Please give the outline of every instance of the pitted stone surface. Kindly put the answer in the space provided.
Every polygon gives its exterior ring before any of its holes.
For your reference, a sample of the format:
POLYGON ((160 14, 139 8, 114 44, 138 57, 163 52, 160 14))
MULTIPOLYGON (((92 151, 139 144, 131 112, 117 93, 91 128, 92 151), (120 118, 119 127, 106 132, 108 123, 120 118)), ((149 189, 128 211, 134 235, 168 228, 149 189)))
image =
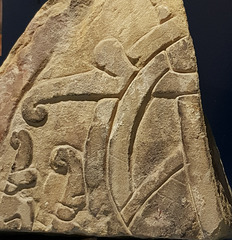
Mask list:
POLYGON ((36 15, 13 48, 0 70, 0 231, 26 231, 49 233, 62 233, 101 237, 131 237, 202 240, 207 239, 214 240, 229 237, 231 233, 232 213, 232 196, 216 148, 205 125, 201 104, 196 61, 193 44, 190 36, 182 0, 49 0, 36 15))

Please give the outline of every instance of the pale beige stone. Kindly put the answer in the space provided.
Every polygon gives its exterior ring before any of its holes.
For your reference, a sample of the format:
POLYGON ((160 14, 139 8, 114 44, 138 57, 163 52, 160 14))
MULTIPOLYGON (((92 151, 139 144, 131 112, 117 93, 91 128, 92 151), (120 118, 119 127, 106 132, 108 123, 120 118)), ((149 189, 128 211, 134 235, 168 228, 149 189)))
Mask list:
POLYGON ((164 6, 160 5, 162 6, 158 6, 159 16, 160 19, 160 23, 162 23, 168 20, 168 18, 171 18, 171 14, 172 15, 168 8, 169 7, 164 6))
POLYGON ((185 73, 183 74, 170 71, 162 77, 156 85, 153 91, 153 96, 156 97, 160 97, 173 98, 179 96, 179 95, 194 94, 199 92, 198 75, 195 71, 195 73, 188 73, 190 74, 185 73))
POLYGON ((194 53, 194 49, 192 41, 192 39, 188 36, 175 43, 171 46, 167 48, 167 53, 168 53, 171 65, 174 71, 179 72, 195 72, 197 71, 196 58, 194 53))
POLYGON ((232 233, 232 203, 231 190, 226 179, 217 149, 209 130, 205 125, 201 105, 196 60, 193 44, 189 32, 182 0, 48 0, 34 18, 13 48, 0 70, 0 231, 29 231, 48 233, 61 233, 101 237, 129 237, 200 240, 215 240, 230 237, 232 233))

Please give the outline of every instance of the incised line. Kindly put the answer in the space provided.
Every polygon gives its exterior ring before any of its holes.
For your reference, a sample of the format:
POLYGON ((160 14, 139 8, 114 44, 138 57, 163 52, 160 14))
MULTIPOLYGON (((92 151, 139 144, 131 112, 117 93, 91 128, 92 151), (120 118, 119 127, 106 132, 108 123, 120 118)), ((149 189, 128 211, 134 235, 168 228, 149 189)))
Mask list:
POLYGON ((150 87, 146 94, 140 107, 135 118, 131 133, 130 140, 129 149, 128 147, 128 152, 129 168, 130 176, 133 182, 132 168, 131 165, 131 158, 133 151, 135 140, 137 133, 137 131, 142 120, 147 109, 147 106, 150 100, 151 100, 152 92, 155 86, 159 81, 169 70, 170 69, 166 69, 165 71, 158 76, 154 82, 150 87))
POLYGON ((113 112, 111 116, 111 122, 108 136, 106 146, 107 146, 106 150, 105 159, 105 167, 106 177, 105 175, 106 186, 108 191, 108 195, 110 200, 112 204, 113 209, 118 218, 125 230, 129 236, 132 236, 132 234, 130 230, 128 228, 125 222, 120 213, 112 195, 112 192, 110 184, 110 179, 109 174, 110 176, 109 157, 108 159, 109 151, 109 145, 110 137, 112 130, 115 118, 117 112, 118 106, 119 101, 118 101, 115 106, 113 112))
POLYGON ((129 226, 129 228, 131 228, 133 224, 133 222, 136 217, 139 213, 140 211, 146 203, 148 201, 153 198, 154 195, 169 181, 173 176, 177 174, 183 169, 184 165, 183 163, 181 164, 171 171, 158 186, 156 186, 152 193, 147 196, 144 200, 140 207, 139 207, 137 211, 131 218, 128 222, 129 226))
POLYGON ((188 164, 187 161, 187 156, 184 144, 184 139, 182 123, 181 111, 180 109, 179 100, 177 100, 177 106, 179 118, 181 139, 181 143, 183 151, 183 158, 184 170, 186 175, 188 188, 189 190, 192 201, 192 204, 195 211, 197 220, 199 225, 202 236, 206 237, 204 233, 202 224, 201 223, 200 218, 198 214, 197 208, 194 196, 193 195, 192 188, 191 188, 189 175, 187 169, 188 164))

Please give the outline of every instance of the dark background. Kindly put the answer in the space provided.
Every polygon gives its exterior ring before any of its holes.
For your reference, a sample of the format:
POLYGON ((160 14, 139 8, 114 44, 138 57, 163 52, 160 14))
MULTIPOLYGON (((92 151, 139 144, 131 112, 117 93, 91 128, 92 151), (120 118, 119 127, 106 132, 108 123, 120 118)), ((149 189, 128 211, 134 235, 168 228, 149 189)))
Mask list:
POLYGON ((232 185, 232 161, 231 157, 232 143, 232 0, 184 0, 189 23, 190 31, 193 38, 197 57, 200 80, 200 85, 204 112, 210 123, 217 145, 219 149, 224 166, 230 185, 232 185))
MULTIPOLYGON (((218 146, 225 169, 230 185, 232 185, 232 161, 231 157, 232 143, 232 0, 184 0, 190 28, 190 31, 193 38, 197 57, 200 80, 200 85, 204 112, 209 121, 218 146)), ((23 32, 25 28, 34 15, 46 0, 3 0, 3 53, 0 59, 0 66, 15 42, 23 32)))

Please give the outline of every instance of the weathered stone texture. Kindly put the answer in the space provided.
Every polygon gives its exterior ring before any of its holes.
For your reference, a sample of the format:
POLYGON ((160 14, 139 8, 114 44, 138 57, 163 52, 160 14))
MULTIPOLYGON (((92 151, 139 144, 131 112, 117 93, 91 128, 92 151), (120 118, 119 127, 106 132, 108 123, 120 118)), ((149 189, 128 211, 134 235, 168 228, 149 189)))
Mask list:
POLYGON ((193 239, 207 239, 214 240, 231 236, 232 202, 231 191, 224 174, 216 147, 205 125, 201 105, 196 60, 192 41, 190 37, 182 0, 49 0, 36 15, 14 47, 0 70, 0 230, 13 230, 71 234, 108 237, 125 236, 148 238, 193 239))

